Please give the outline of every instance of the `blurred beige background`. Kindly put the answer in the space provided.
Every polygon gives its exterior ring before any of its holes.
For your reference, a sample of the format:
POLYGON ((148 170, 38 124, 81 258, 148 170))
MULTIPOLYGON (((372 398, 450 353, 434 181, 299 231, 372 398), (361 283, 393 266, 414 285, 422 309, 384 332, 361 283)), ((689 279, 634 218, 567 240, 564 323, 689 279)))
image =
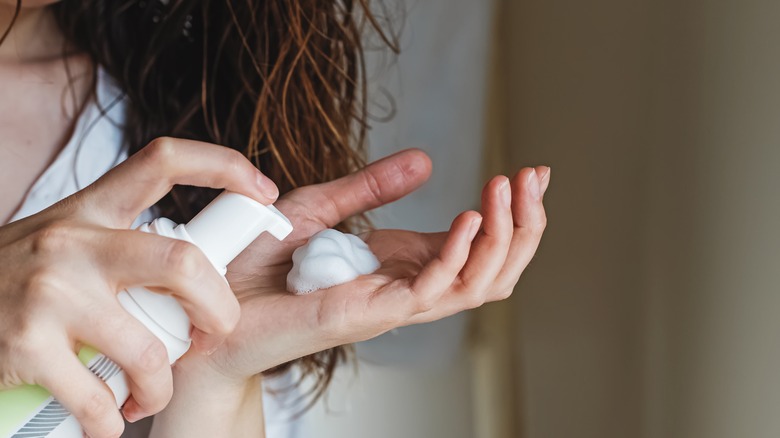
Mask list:
MULTIPOLYGON (((334 414, 318 406, 308 430, 329 431, 316 436, 369 436, 525 438, 766 438, 780 436, 780 231, 780 19, 780 2, 761 0, 629 0, 500 0, 485 2, 422 0, 447 12, 479 3, 490 11, 484 51, 461 52, 475 69, 485 68, 484 111, 478 100, 476 117, 480 122, 482 176, 474 178, 474 188, 490 173, 511 172, 525 164, 549 164, 554 178, 546 196, 549 224, 541 249, 510 301, 481 308, 466 328, 459 352, 434 368, 369 364, 333 390, 334 397, 349 407, 334 414)), ((443 81, 456 81, 461 70, 439 73, 443 81)), ((452 126, 433 118, 431 127, 446 130, 452 126)), ((461 18, 465 31, 474 22, 461 18)), ((412 75, 405 82, 415 84, 420 77, 412 75)), ((400 140, 414 140, 413 130, 400 140)))
POLYGON ((780 437, 780 360, 779 225, 780 151, 780 2, 752 0, 722 1, 513 0, 501 2, 497 81, 502 126, 503 153, 514 164, 540 161, 552 164, 553 184, 548 193, 549 227, 541 250, 510 304, 517 329, 513 334, 516 385, 515 437, 648 437, 657 438, 780 437))

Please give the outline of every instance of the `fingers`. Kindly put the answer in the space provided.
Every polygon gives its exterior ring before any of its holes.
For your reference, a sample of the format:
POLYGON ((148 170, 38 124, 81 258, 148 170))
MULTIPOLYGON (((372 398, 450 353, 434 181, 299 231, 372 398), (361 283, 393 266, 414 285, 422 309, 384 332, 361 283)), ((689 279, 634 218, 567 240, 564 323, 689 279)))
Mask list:
MULTIPOLYGON (((483 191, 482 199, 483 211, 483 228, 473 243, 469 258, 461 273, 461 290, 480 292, 491 288, 495 279, 507 260, 507 255, 512 237, 513 223, 511 207, 512 193, 509 179, 504 176, 497 176, 488 183, 483 191)), ((477 305, 483 304, 478 301, 477 305)))
POLYGON ((264 204, 271 204, 278 197, 278 190, 271 180, 263 175, 239 152, 229 148, 191 140, 161 138, 154 141, 102 177, 91 186, 74 196, 89 203, 92 207, 84 210, 105 217, 106 225, 122 228, 128 227, 139 214, 167 194, 175 184, 228 189, 248 196, 264 204))
POLYGON ((530 168, 523 169, 508 182, 505 177, 496 177, 487 185, 483 195, 483 230, 472 243, 457 280, 450 287, 446 280, 442 264, 435 261, 425 268, 429 277, 434 277, 433 271, 441 271, 438 281, 428 281, 425 285, 444 298, 430 305, 430 309, 413 316, 407 323, 428 322, 467 309, 477 307, 485 302, 507 298, 511 293, 521 274, 537 250, 546 221, 542 199, 549 182, 549 168, 543 166, 536 169, 530 168), (436 287, 439 281, 444 281, 448 291, 444 295, 436 287))
POLYGON ((138 321, 130 315, 116 303, 107 302, 99 315, 83 318, 89 322, 83 323, 73 331, 76 338, 96 348, 115 362, 127 373, 130 392, 133 398, 132 408, 128 410, 127 403, 123 411, 128 421, 135 421, 161 411, 169 402, 173 393, 172 374, 165 346, 138 321))
POLYGON ((547 222, 544 207, 542 203, 544 194, 549 185, 551 174, 550 167, 540 166, 534 169, 524 169, 512 178, 511 184, 513 195, 512 203, 513 225, 512 239, 506 263, 496 279, 495 294, 489 300, 506 298, 533 257, 538 247, 547 222))
POLYGON ((479 230, 482 219, 477 212, 464 212, 455 219, 438 255, 426 265, 414 279, 411 286, 411 290, 417 297, 422 308, 414 309, 419 313, 428 311, 442 293, 451 287, 469 257, 470 245, 479 230))
POLYGON ((361 170, 350 175, 324 184, 302 188, 291 194, 291 200, 307 206, 312 212, 316 212, 320 221, 327 227, 332 227, 350 217, 394 201, 410 193, 420 187, 431 175, 431 161, 421 150, 409 149, 395 154, 372 163, 361 170))
POLYGON ((196 246, 188 242, 133 230, 105 231, 102 237, 107 243, 101 246, 106 253, 100 259, 104 272, 117 283, 112 285, 116 291, 134 286, 145 286, 157 291, 170 293, 179 301, 197 330, 193 334, 193 341, 199 350, 206 352, 220 344, 235 327, 240 317, 239 304, 228 284, 219 274, 206 257, 196 246), (118 255, 117 248, 121 251, 118 255))
POLYGON ((47 368, 38 383, 47 389, 63 406, 66 410, 73 414, 89 436, 102 437, 119 437, 125 428, 114 397, 110 389, 84 366, 70 350, 64 349, 51 352, 56 360, 41 360, 40 364, 47 368))

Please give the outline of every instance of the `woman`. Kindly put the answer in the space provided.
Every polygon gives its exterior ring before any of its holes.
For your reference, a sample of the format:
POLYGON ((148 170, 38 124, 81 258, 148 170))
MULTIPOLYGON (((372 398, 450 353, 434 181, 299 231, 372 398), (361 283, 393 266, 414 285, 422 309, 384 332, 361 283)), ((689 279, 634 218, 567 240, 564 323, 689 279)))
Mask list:
POLYGON ((378 273, 309 296, 292 296, 284 290, 293 250, 322 228, 339 226, 366 211, 402 197, 419 187, 430 175, 430 161, 420 151, 406 151, 362 168, 361 154, 366 113, 361 37, 367 25, 392 45, 371 14, 367 2, 158 0, 152 1, 0 1, 0 24, 9 30, 0 45, 0 181, 3 193, 0 214, 11 222, 0 229, 0 381, 4 387, 33 382, 48 388, 79 420, 91 437, 118 436, 124 427, 109 390, 77 361, 74 353, 84 344, 93 345, 120 364, 131 378, 131 396, 120 412, 131 423, 156 413, 152 436, 252 436, 262 434, 260 373, 282 372, 294 360, 304 372, 317 375, 323 389, 346 344, 367 339, 399 326, 434 320, 508 296, 536 249, 545 223, 542 197, 551 177, 548 167, 526 168, 510 179, 498 175, 484 187, 482 211, 461 213, 447 233, 425 234, 393 230, 377 230, 363 236, 383 264, 378 273), (228 188, 265 203, 274 202, 293 222, 296 231, 282 243, 260 238, 228 267, 228 289, 197 249, 189 244, 127 230, 133 223, 159 214, 184 222, 216 193, 199 187, 228 188), (161 344, 117 305, 116 292, 138 284, 176 295, 192 318, 194 348, 170 369, 161 344))

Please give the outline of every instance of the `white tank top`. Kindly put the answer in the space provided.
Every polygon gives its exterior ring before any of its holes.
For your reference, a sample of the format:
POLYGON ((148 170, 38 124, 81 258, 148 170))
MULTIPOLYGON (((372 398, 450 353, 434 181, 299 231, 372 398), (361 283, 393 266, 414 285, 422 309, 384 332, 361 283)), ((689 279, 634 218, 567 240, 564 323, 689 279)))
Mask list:
MULTIPOLYGON (((126 104, 126 97, 116 82, 103 69, 98 69, 96 96, 87 105, 78 120, 72 137, 55 159, 30 188, 20 206, 10 220, 12 222, 34 214, 89 185, 109 170, 126 159, 128 155, 122 147, 122 128, 125 120, 126 104)), ((264 393, 264 415, 266 423, 266 437, 271 438, 290 438, 295 435, 293 418, 296 413, 290 411, 292 403, 300 394, 296 391, 287 391, 275 396, 264 393)), ((291 374, 274 379, 268 383, 279 388, 288 388, 294 385, 291 374)), ((134 227, 155 217, 154 212, 150 209, 141 214, 135 221, 134 227)))

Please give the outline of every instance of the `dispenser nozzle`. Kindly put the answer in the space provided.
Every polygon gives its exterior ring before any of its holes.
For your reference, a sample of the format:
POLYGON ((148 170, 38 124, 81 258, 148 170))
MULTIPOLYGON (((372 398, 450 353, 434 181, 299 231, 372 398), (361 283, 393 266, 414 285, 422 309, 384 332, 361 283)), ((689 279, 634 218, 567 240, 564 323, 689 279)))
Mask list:
POLYGON ((184 227, 195 245, 199 247, 216 267, 221 270, 226 266, 259 236, 266 231, 279 240, 286 238, 293 229, 292 224, 278 209, 271 205, 265 206, 245 196, 232 192, 225 191, 218 196, 189 222, 184 227))

